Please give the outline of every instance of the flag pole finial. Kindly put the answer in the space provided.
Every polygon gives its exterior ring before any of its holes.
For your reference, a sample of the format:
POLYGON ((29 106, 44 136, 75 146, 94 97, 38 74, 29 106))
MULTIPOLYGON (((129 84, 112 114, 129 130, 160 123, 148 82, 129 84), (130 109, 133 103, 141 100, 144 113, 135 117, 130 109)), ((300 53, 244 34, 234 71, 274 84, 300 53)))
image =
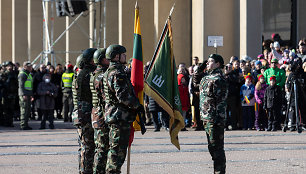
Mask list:
POLYGON ((170 11, 169 16, 170 18, 174 10, 175 4, 176 3, 174 3, 170 11))
POLYGON ((138 4, 138 0, 137 2, 136 0, 135 9, 137 8, 138 9, 139 8, 138 4))

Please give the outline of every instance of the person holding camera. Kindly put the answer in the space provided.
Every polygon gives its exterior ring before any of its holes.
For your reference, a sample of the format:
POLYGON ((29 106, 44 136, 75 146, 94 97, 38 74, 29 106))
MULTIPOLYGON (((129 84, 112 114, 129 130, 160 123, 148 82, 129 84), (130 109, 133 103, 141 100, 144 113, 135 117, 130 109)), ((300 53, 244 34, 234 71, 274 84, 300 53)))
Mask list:
POLYGON ((302 62, 301 58, 298 58, 297 61, 293 62, 293 63, 290 68, 291 72, 288 76, 285 87, 287 95, 288 106, 289 108, 288 119, 288 126, 291 131, 295 131, 297 129, 296 124, 296 112, 298 112, 298 115, 301 115, 301 121, 305 122, 305 116, 306 112, 305 111, 305 107, 301 106, 305 103, 306 92, 305 94, 305 87, 306 75, 303 70, 302 67, 302 62), (297 102, 295 102, 295 92, 293 87, 291 86, 295 84, 296 82, 297 102), (298 107, 298 109, 300 111, 296 111, 296 103, 298 107), (291 92, 291 100, 289 97, 291 92))
POLYGON ((299 45, 298 52, 297 56, 302 59, 302 62, 306 62, 306 46, 304 42, 301 42, 299 45))
POLYGON ((46 122, 47 118, 49 122, 49 127, 50 129, 54 129, 54 125, 53 123, 54 117, 55 97, 57 96, 58 90, 57 92, 57 87, 52 83, 51 82, 51 75, 49 74, 45 74, 43 77, 43 81, 38 84, 37 93, 39 97, 40 100, 39 107, 42 111, 42 117, 40 129, 45 129, 46 122))

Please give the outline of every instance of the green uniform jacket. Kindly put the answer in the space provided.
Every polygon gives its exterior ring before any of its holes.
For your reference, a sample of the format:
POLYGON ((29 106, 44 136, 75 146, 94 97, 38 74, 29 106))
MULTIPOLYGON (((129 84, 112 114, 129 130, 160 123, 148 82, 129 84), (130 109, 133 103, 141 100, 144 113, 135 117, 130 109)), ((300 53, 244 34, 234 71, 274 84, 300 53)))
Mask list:
POLYGON ((105 102, 106 106, 105 107, 105 111, 106 123, 114 123, 122 121, 129 122, 134 122, 136 115, 133 111, 135 111, 140 105, 139 101, 134 92, 134 90, 129 78, 128 78, 127 74, 124 70, 124 66, 116 62, 111 62, 109 67, 105 73, 103 79, 104 91, 106 99, 105 102))
POLYGON ((264 73, 264 76, 267 83, 270 84, 270 77, 274 75, 276 78, 276 84, 282 88, 285 84, 286 80, 286 75, 284 70, 283 69, 275 68, 271 68, 267 69, 264 73))
POLYGON ((202 79, 200 83, 200 108, 201 120, 206 121, 214 123, 224 123, 225 114, 226 110, 226 105, 227 107, 226 101, 228 93, 228 86, 224 77, 221 69, 218 68, 211 71, 206 74, 202 79))
POLYGON ((90 74, 96 69, 92 69, 94 68, 88 65, 85 65, 83 69, 81 70, 76 79, 76 81, 77 97, 78 101, 84 101, 88 103, 92 104, 92 94, 90 88, 90 74))
POLYGON ((3 93, 4 93, 4 97, 13 98, 17 97, 18 91, 18 76, 15 71, 9 71, 7 70, 3 75, 4 85, 5 89, 3 93))

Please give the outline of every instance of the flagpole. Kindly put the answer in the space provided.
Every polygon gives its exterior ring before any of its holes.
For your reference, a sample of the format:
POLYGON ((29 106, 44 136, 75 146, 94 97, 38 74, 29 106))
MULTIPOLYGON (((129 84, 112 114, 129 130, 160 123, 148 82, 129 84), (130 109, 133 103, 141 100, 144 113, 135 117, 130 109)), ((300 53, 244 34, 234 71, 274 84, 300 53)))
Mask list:
POLYGON ((174 10, 175 4, 176 3, 174 3, 170 11, 169 16, 170 17, 171 17, 174 10))
MULTIPOLYGON (((127 152, 127 174, 130 174, 130 165, 131 151, 131 143, 128 147, 127 152)), ((135 7, 135 9, 139 9, 138 2, 137 0, 136 0, 135 7)), ((130 125, 133 126, 133 125, 134 124, 130 125)))
POLYGON ((166 29, 168 24, 168 19, 171 19, 171 16, 173 12, 175 7, 175 3, 174 3, 169 13, 169 15, 165 23, 165 25, 163 29, 163 31, 161 35, 157 46, 155 50, 151 61, 150 60, 150 64, 148 70, 145 75, 145 78, 144 78, 146 81, 147 74, 151 68, 152 63, 153 65, 153 60, 155 57, 157 53, 157 52, 162 40, 162 36, 163 38, 165 31, 166 33, 166 29))
POLYGON ((130 174, 130 156, 131 152, 130 154, 131 148, 131 146, 128 146, 128 150, 127 161, 127 174, 130 174))

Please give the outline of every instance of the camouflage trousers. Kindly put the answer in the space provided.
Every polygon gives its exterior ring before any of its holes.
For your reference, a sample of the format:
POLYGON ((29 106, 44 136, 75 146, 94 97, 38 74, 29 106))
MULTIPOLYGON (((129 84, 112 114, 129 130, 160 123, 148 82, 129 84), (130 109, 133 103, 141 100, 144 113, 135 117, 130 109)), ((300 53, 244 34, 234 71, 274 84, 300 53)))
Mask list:
POLYGON ((106 172, 107 174, 114 173, 121 173, 121 168, 125 160, 128 145, 129 141, 130 131, 130 124, 126 122, 119 122, 121 123, 111 124, 109 126, 109 148, 107 156, 106 172))
POLYGON ((208 144, 208 148, 213 161, 214 161, 214 173, 217 174, 223 174, 225 173, 226 165, 226 159, 224 149, 224 125, 222 124, 215 124, 210 122, 204 121, 204 127, 206 132, 208 144))
POLYGON ((31 112, 31 97, 29 96, 27 96, 27 99, 24 99, 23 96, 19 96, 20 112, 20 126, 21 128, 28 127, 28 122, 31 112))
POLYGON ((90 123, 88 123, 83 125, 78 126, 78 127, 77 131, 79 136, 78 140, 79 144, 79 173, 82 174, 92 174, 93 172, 94 151, 95 150, 94 137, 94 131, 90 123))
POLYGON ((72 92, 64 92, 63 95, 63 101, 62 99, 63 105, 64 121, 69 121, 71 118, 73 110, 73 99, 72 92))
POLYGON ((94 137, 95 145, 96 145, 94 158, 93 171, 94 174, 105 174, 105 170, 107 161, 107 156, 109 148, 109 129, 107 125, 105 123, 104 126, 101 128, 94 128, 94 137))
POLYGON ((4 120, 3 118, 4 124, 6 126, 12 126, 13 124, 13 119, 15 108, 15 104, 16 98, 14 97, 10 97, 12 98, 4 98, 3 101, 3 116, 4 120))

